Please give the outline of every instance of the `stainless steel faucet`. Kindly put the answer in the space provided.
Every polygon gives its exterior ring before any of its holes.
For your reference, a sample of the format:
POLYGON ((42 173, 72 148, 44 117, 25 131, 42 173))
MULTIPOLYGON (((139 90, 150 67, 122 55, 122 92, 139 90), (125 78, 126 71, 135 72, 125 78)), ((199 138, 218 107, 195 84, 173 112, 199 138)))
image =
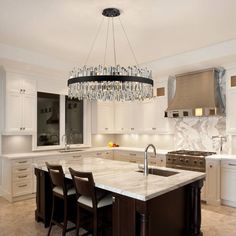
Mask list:
POLYGON ((144 175, 147 176, 148 174, 148 156, 147 155, 149 147, 152 147, 154 151, 155 157, 156 155, 156 149, 154 145, 153 144, 149 144, 145 149, 144 156, 144 175))
POLYGON ((65 149, 65 150, 69 150, 70 148, 70 143, 66 134, 65 133, 62 137, 62 143, 64 139, 65 149))
POLYGON ((225 136, 220 136, 222 135, 218 136, 212 136, 213 141, 215 139, 220 139, 220 153, 222 153, 223 149, 223 142, 226 142, 227 141, 227 137, 225 136))

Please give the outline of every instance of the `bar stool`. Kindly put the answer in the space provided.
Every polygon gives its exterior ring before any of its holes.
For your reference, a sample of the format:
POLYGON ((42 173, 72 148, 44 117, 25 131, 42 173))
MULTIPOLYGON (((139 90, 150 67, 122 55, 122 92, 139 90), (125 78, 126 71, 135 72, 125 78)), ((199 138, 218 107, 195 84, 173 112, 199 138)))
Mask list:
MULTIPOLYGON (((111 213, 112 195, 104 191, 100 191, 96 190, 93 176, 92 172, 82 172, 76 171, 71 168, 69 168, 74 184, 77 196, 77 211, 76 232, 76 236, 80 235, 79 234, 79 230, 81 225, 81 214, 80 214, 82 209, 88 211, 92 214, 93 218, 92 235, 97 236, 98 234, 98 230, 100 227, 103 231, 106 226, 110 227, 111 224, 105 225, 104 217, 103 219, 97 217, 106 210, 111 213)), ((91 234, 89 232, 83 235, 91 234)))
MULTIPOLYGON (((68 214, 69 210, 73 212, 73 208, 71 207, 71 203, 76 202, 76 192, 74 188, 73 187, 73 182, 70 182, 66 179, 61 165, 52 165, 47 162, 46 163, 46 164, 49 174, 51 182, 52 190, 53 201, 52 204, 52 209, 50 225, 48 233, 48 236, 49 236, 53 225, 54 224, 62 228, 62 236, 65 236, 67 231, 68 232, 75 229, 75 227, 71 227, 67 229, 68 220, 72 221, 73 215, 74 214, 68 214), (63 210, 61 213, 61 209, 59 206, 59 201, 63 201, 63 210), (63 213, 63 217, 61 217, 62 212, 63 213)), ((75 211, 74 215, 74 217, 76 213, 75 211)))

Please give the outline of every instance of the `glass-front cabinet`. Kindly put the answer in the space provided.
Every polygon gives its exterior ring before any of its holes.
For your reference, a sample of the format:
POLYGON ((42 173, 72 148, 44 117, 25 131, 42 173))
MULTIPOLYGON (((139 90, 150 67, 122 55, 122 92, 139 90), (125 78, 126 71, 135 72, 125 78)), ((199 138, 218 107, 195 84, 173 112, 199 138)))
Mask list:
POLYGON ((69 99, 66 95, 65 104, 65 134, 70 145, 71 144, 83 144, 83 101, 75 99, 69 99))
POLYGON ((70 99, 66 96, 55 94, 41 92, 37 92, 37 134, 35 135, 34 148, 35 150, 42 149, 50 149, 61 148, 65 147, 65 142, 70 145, 82 145, 86 146, 90 145, 91 127, 89 127, 91 117, 89 110, 91 110, 88 105, 88 103, 75 99, 70 99))
POLYGON ((60 143, 60 96, 56 94, 54 94, 38 92, 37 95, 37 146, 46 146, 59 145, 60 143))

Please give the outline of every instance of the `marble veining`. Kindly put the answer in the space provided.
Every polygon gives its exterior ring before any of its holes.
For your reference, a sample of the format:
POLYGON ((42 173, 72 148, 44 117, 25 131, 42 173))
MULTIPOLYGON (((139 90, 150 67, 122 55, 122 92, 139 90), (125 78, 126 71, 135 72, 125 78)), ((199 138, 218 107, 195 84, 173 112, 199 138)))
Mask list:
POLYGON ((89 171, 93 172, 95 183, 96 186, 103 189, 127 196, 140 200, 145 201, 168 192, 205 177, 204 173, 181 170, 167 168, 163 167, 158 168, 164 170, 169 170, 177 172, 177 174, 167 177, 152 175, 144 176, 143 173, 137 172, 138 168, 137 164, 119 161, 110 160, 99 158, 82 157, 75 162, 65 162, 61 163, 63 167, 65 173, 68 178, 70 178, 68 167, 72 168, 79 171, 89 171))
MULTIPOLYGON (((175 119, 175 145, 176 149, 198 150, 205 151, 214 151, 219 153, 220 147, 220 143, 219 139, 212 140, 212 136, 226 136, 226 117, 222 116, 216 116, 212 117, 193 117, 179 118, 175 119)), ((223 153, 228 153, 229 149, 229 145, 228 141, 223 143, 223 153)))

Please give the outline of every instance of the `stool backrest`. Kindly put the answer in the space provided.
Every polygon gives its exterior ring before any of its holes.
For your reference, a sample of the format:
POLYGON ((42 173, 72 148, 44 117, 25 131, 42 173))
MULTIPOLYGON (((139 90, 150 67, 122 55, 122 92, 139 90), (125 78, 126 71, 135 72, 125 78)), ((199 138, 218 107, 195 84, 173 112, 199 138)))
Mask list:
POLYGON ((97 201, 96 196, 95 185, 93 176, 92 172, 84 172, 76 171, 71 168, 69 168, 69 170, 71 174, 73 180, 77 195, 78 199, 81 196, 85 196, 91 198, 93 203, 93 206, 97 206, 97 201))
POLYGON ((65 180, 65 176, 61 165, 53 165, 46 162, 46 165, 50 176, 52 187, 52 188, 57 187, 61 187, 63 190, 64 194, 66 194, 66 189, 65 180))

